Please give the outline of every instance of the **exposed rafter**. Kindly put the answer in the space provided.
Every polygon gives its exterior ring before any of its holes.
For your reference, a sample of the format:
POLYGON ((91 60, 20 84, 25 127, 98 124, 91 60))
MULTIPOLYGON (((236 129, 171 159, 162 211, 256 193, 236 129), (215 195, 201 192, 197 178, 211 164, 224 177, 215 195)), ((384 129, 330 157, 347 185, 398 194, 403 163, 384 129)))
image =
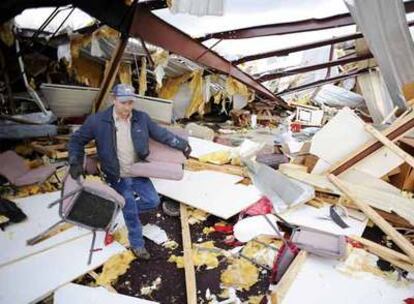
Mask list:
POLYGON ((369 54, 365 54, 348 58, 337 59, 337 60, 327 62, 308 66, 301 67, 273 73, 266 74, 261 76, 256 80, 263 82, 283 77, 288 76, 296 75, 297 74, 309 72, 334 66, 336 66, 350 63, 370 59, 374 57, 370 52, 369 54))
MULTIPOLYGON (((325 29, 345 26, 354 24, 354 21, 349 13, 345 13, 324 18, 314 18, 291 22, 271 24, 240 29, 226 31, 208 34, 198 40, 203 41, 214 38, 219 39, 241 39, 266 36, 287 34, 310 31, 320 30, 325 29)), ((414 11, 414 1, 409 1, 404 3, 407 14, 414 11)))
POLYGON ((267 99, 278 101, 279 103, 283 104, 283 101, 277 98, 266 88, 249 75, 245 73, 228 61, 189 36, 172 26, 156 16, 148 9, 141 6, 137 6, 132 21, 130 29, 130 36, 139 37, 152 44, 159 46, 176 54, 201 64, 211 69, 223 74, 230 75, 246 85, 267 99))
POLYGON ((352 78, 365 73, 369 72, 368 68, 364 69, 363 69, 347 73, 332 77, 316 81, 302 85, 284 90, 275 94, 278 96, 281 96, 292 93, 320 86, 322 85, 336 82, 350 78, 352 78))

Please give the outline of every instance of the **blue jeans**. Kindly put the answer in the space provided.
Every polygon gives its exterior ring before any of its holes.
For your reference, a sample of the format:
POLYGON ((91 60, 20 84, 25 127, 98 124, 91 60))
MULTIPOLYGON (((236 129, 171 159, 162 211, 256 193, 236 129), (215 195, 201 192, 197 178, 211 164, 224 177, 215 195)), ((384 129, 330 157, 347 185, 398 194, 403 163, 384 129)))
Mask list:
POLYGON ((143 177, 125 177, 114 183, 108 183, 113 188, 125 198, 125 205, 123 209, 123 215, 128 232, 129 241, 132 248, 140 248, 144 247, 144 241, 142 231, 142 225, 139 218, 139 214, 155 209, 160 203, 160 199, 150 179, 143 177))

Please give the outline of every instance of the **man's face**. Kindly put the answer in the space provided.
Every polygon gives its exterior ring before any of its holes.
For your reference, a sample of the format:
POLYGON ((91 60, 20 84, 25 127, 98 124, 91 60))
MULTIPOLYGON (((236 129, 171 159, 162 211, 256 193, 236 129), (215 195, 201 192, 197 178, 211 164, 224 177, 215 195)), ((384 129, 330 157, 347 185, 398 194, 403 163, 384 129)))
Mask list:
POLYGON ((114 101, 114 106, 116 114, 121 118, 123 119, 127 119, 130 115, 133 109, 133 100, 126 101, 120 102, 116 97, 114 101))

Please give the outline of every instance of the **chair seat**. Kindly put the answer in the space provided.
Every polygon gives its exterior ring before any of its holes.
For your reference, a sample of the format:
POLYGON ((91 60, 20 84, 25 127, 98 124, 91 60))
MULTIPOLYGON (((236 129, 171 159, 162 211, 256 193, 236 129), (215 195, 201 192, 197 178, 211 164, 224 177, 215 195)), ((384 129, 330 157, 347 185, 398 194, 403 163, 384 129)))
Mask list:
POLYGON ((139 162, 134 164, 130 167, 129 172, 132 176, 140 177, 159 178, 173 180, 181 180, 184 174, 183 165, 178 163, 154 162, 139 162))

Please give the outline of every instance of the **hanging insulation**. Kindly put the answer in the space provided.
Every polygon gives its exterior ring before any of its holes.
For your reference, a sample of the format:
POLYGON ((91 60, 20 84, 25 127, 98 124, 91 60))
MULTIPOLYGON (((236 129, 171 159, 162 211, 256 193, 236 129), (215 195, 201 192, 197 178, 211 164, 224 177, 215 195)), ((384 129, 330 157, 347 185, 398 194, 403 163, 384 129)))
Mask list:
POLYGON ((172 78, 168 78, 160 89, 159 93, 159 97, 164 99, 168 99, 170 100, 174 98, 178 92, 181 85, 186 82, 192 77, 192 73, 187 73, 178 77, 172 78))
POLYGON ((147 90, 147 68, 146 59, 147 58, 143 57, 141 59, 141 66, 139 78, 139 95, 145 96, 145 94, 147 90))
POLYGON ((119 67, 119 73, 118 71, 119 78, 121 83, 124 84, 132 85, 132 76, 131 65, 128 63, 121 63, 119 67))
POLYGON ((185 117, 188 118, 192 115, 197 112, 202 116, 204 113, 204 109, 203 86, 203 71, 201 70, 196 70, 193 72, 193 76, 189 86, 192 91, 192 98, 188 107, 185 114, 185 117))

